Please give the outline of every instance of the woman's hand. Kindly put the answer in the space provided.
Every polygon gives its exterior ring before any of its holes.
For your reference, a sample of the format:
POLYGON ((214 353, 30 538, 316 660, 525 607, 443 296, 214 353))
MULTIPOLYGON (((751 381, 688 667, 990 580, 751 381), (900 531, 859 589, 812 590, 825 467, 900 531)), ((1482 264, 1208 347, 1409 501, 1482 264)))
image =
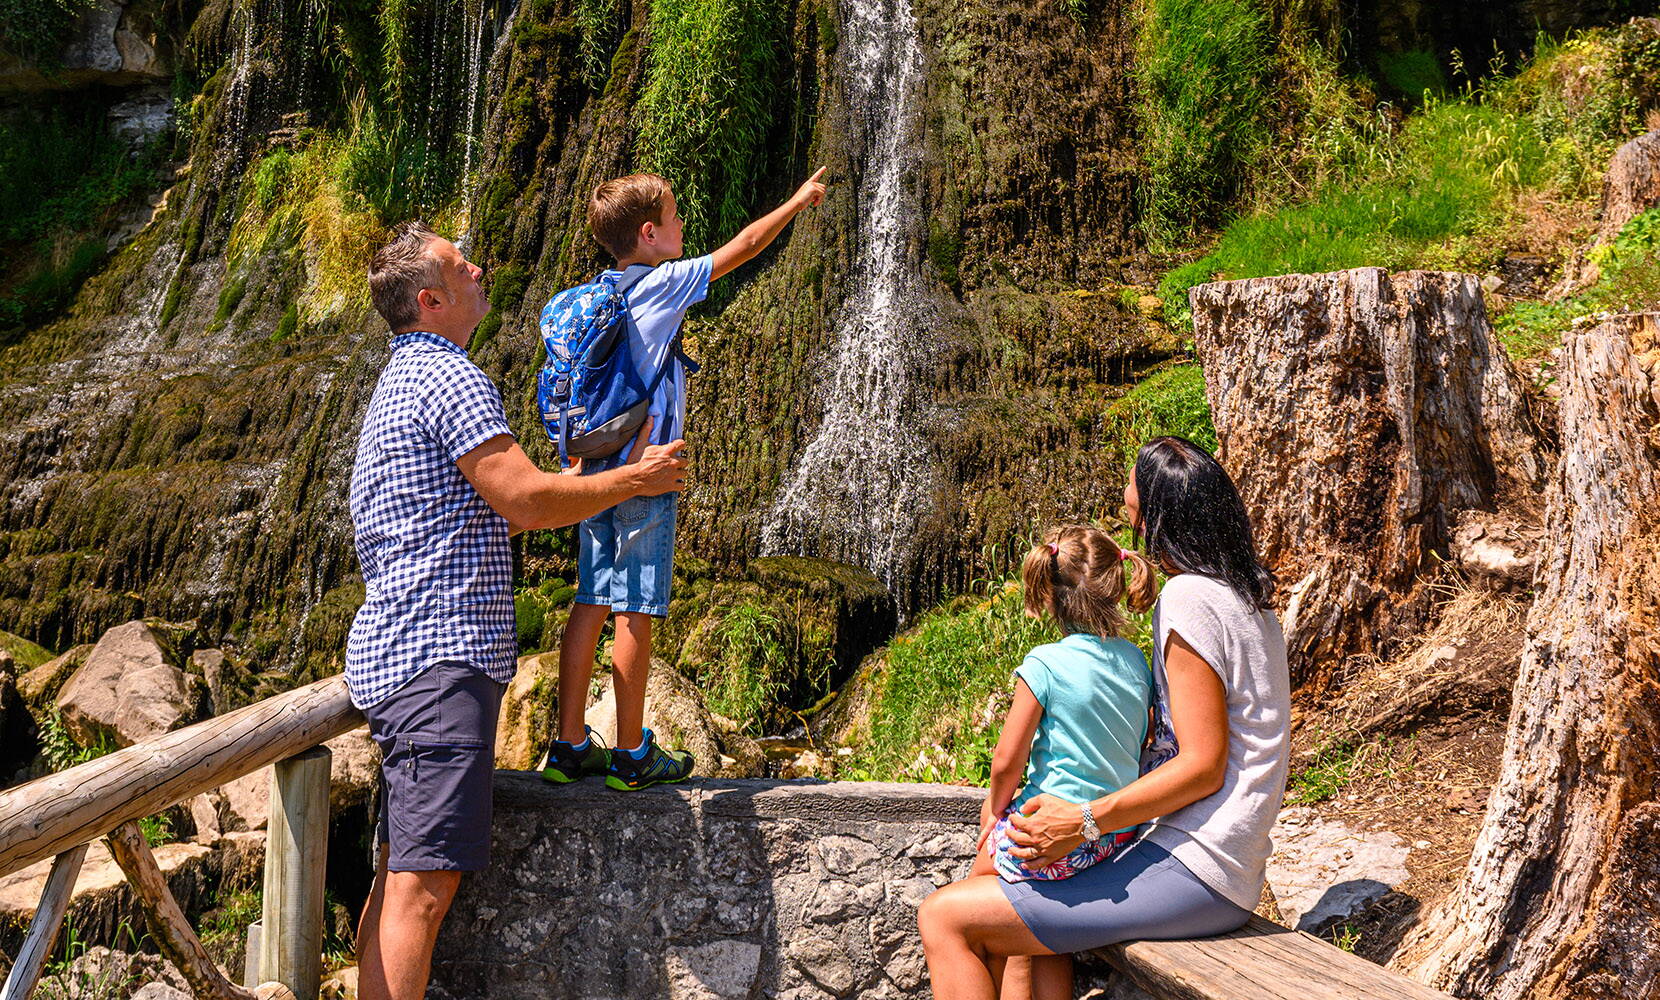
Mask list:
POLYGON ((1084 842, 1081 806, 1042 793, 1026 803, 1020 813, 1011 817, 1010 839, 1017 847, 1010 853, 1030 869, 1048 866, 1068 855, 1084 842))

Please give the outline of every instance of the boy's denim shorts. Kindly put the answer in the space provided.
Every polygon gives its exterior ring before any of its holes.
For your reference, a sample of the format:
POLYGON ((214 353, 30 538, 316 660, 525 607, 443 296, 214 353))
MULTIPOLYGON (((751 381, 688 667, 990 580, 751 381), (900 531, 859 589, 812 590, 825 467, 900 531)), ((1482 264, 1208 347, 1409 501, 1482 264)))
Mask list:
POLYGON ((379 703, 365 710, 372 737, 383 752, 376 845, 388 845, 387 868, 391 871, 480 871, 488 866, 490 853, 495 734, 504 687, 464 661, 441 661, 424 670, 379 703))
POLYGON ((613 611, 665 616, 669 610, 678 496, 677 492, 654 497, 635 497, 581 522, 579 529, 578 591, 576 603, 609 607, 613 611))

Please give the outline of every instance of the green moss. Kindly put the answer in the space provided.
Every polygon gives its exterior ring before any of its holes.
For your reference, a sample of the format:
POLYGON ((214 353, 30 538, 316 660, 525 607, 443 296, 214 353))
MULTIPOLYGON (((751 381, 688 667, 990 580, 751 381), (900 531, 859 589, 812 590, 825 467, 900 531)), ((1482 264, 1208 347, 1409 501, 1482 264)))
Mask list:
POLYGON ((298 327, 299 317, 298 303, 291 303, 285 311, 269 338, 271 343, 280 343, 292 336, 298 327))
MULTIPOLYGON (((25 670, 33 669, 53 658, 54 654, 48 650, 24 638, 5 631, 0 631, 0 649, 9 654, 25 670)), ((13 550, 18 547, 14 543, 13 550)))
POLYGON ((1447 81, 1439 60, 1433 52, 1425 50, 1413 50, 1399 53, 1380 53, 1377 58, 1378 70, 1383 83, 1398 94, 1414 102, 1421 100, 1425 95, 1439 96, 1447 90, 1447 81))
POLYGON ((245 275, 238 275, 230 280, 223 288, 219 297, 213 321, 214 326, 222 325, 232 314, 243 299, 247 286, 247 279, 245 275))
POLYGON ((954 288, 959 287, 960 281, 959 268, 963 250, 961 233, 948 227, 937 218, 930 218, 928 226, 927 247, 928 255, 942 281, 954 288))
POLYGON ((834 0, 822 0, 814 6, 820 48, 826 55, 833 54, 839 46, 839 25, 834 0))

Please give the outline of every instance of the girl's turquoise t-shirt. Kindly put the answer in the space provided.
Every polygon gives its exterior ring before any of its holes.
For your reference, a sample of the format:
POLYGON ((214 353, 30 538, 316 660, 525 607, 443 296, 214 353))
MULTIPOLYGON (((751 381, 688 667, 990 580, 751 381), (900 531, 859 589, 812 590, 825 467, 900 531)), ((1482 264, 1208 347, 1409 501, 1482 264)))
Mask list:
POLYGON ((1075 803, 1082 803, 1118 789, 1138 778, 1141 749, 1146 735, 1151 694, 1151 672, 1143 654, 1133 643, 1121 638, 1104 639, 1088 634, 1071 634, 1059 642, 1033 648, 1015 674, 1028 685, 1044 711, 1032 743, 1025 785, 1012 803, 1016 809, 1041 792, 1075 803))

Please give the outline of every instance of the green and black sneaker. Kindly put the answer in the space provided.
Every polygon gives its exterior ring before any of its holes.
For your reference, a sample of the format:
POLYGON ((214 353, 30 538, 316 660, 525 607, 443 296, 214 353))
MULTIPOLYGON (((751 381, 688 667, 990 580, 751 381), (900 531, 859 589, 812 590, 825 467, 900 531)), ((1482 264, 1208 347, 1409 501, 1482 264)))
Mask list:
POLYGON ((690 776, 694 766, 694 757, 686 751, 665 751, 656 742, 650 728, 643 731, 646 748, 645 756, 637 759, 628 751, 618 750, 612 752, 605 782, 611 788, 624 791, 638 790, 655 784, 681 782, 690 776))
POLYGON ((614 752, 599 743, 591 728, 585 727, 587 734, 587 747, 579 752, 569 743, 559 740, 551 741, 541 769, 544 779, 557 783, 570 783, 589 776, 607 775, 614 752))

